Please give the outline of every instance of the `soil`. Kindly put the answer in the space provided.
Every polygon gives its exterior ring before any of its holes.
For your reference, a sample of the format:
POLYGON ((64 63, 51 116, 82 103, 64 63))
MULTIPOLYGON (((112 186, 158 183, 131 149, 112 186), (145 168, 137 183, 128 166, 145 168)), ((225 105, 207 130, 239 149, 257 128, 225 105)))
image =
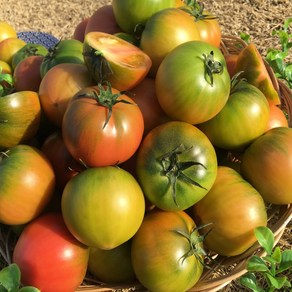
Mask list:
MULTIPOLYGON (((269 47, 279 47, 278 39, 272 36, 272 30, 281 28, 285 19, 292 16, 292 0, 233 0, 204 0, 205 8, 217 16, 222 29, 222 33, 228 35, 238 36, 242 33, 248 34, 264 57, 269 47)), ((0 20, 4 20, 10 23, 18 32, 27 31, 39 31, 49 33, 60 39, 68 38, 72 36, 76 26, 83 19, 91 16, 97 9, 103 5, 112 3, 111 1, 73 0, 65 0, 61 1, 57 0, 8 0, 0 0, 0 20)), ((286 229, 278 245, 283 249, 291 249, 292 242, 291 223, 286 229)), ((243 289, 233 282, 220 291, 243 291, 243 289)))

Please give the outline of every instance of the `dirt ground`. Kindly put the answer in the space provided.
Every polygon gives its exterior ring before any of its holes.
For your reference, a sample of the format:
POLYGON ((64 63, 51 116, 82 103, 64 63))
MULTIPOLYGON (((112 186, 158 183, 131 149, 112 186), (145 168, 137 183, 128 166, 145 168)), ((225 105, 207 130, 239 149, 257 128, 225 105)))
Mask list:
MULTIPOLYGON (((18 32, 27 31, 40 31, 49 33, 58 38, 64 38, 71 37, 77 25, 81 20, 90 16, 102 5, 111 3, 111 1, 85 0, 65 0, 61 1, 57 0, 9 0, 0 0, 0 20, 4 20, 10 23, 18 32)), ((217 16, 222 29, 223 34, 238 36, 242 32, 251 36, 251 40, 256 44, 260 52, 264 55, 269 47, 273 47, 278 46, 277 40, 272 35, 272 30, 282 27, 285 18, 292 17, 292 0, 204 0, 205 8, 217 16)), ((291 224, 286 229, 284 234, 280 242, 280 246, 287 248, 291 247, 291 224)), ((243 291, 232 283, 220 291, 243 291)))

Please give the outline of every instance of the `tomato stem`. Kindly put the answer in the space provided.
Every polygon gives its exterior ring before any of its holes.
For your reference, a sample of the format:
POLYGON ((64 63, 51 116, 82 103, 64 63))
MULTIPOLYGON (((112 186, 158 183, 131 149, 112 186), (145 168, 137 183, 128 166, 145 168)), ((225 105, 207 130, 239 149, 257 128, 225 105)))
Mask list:
POLYGON ((210 79, 210 83, 212 87, 213 85, 214 79, 213 74, 218 74, 222 73, 223 69, 223 67, 221 63, 215 60, 214 59, 214 53, 212 50, 208 56, 204 54, 203 55, 204 60, 205 64, 205 80, 210 79))

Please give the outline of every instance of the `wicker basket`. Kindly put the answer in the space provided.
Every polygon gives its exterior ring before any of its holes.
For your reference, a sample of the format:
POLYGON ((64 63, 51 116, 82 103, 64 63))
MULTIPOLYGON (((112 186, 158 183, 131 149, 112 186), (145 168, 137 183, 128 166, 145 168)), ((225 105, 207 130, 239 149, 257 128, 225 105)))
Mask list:
MULTIPOLYGON (((216 255, 211 256, 216 259, 216 265, 211 262, 211 269, 206 269, 200 279, 193 288, 188 291, 205 292, 213 292, 221 289, 232 281, 238 278, 247 272, 246 267, 247 262, 250 257, 255 254, 260 256, 264 255, 264 252, 257 242, 252 247, 242 254, 234 257, 224 257, 216 255)), ((277 244, 281 237, 285 229, 292 218, 292 205, 277 206, 271 205, 268 209, 268 227, 273 231, 275 238, 275 244, 277 244)), ((96 292, 107 291, 125 292, 136 291, 148 291, 140 283, 132 283, 117 286, 104 284, 89 277, 76 291, 96 292)), ((288 117, 289 127, 292 127, 292 93, 285 83, 276 79, 271 67, 266 63, 266 67, 269 73, 275 88, 278 92, 281 98, 281 108, 287 113, 288 117)), ((223 36, 222 38, 221 49, 224 55, 227 54, 237 54, 247 45, 244 41, 237 37, 231 36, 223 36)))

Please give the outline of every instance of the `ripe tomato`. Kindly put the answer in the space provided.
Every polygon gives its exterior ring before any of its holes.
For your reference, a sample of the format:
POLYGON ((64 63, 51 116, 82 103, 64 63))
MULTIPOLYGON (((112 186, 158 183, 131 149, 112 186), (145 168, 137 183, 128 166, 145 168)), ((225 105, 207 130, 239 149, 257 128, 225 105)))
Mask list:
POLYGON ((224 57, 226 61, 227 69, 230 76, 231 77, 233 77, 236 73, 236 65, 238 57, 238 54, 226 54, 228 55, 224 55, 224 57))
POLYGON ((14 81, 14 86, 16 91, 33 91, 38 92, 41 81, 40 71, 40 67, 44 57, 42 56, 38 56, 34 55, 36 56, 31 56, 27 57, 19 62, 15 68, 13 73, 14 81))
POLYGON ((184 121, 193 124, 201 123, 210 119, 216 115, 223 107, 226 103, 228 99, 230 91, 230 78, 226 66, 225 60, 223 55, 218 48, 204 42, 198 41, 190 41, 180 45, 171 51, 163 60, 158 70, 155 81, 156 83, 156 92, 158 100, 163 110, 173 119, 184 121))
POLYGON ((242 175, 257 189, 264 199, 267 202, 275 204, 288 204, 292 203, 292 195, 291 191, 292 185, 292 146, 291 142, 292 136, 292 129, 287 127, 277 127, 271 129, 254 141, 244 152, 242 156, 241 171, 242 175))
POLYGON ((159 11, 151 16, 148 20, 142 33, 140 43, 141 49, 152 59, 152 66, 150 70, 150 76, 155 77, 158 68, 165 56, 176 47, 181 44, 186 42, 200 39, 199 33, 193 18, 189 14, 178 8, 167 8, 159 11))
POLYGON ((150 130, 163 123, 169 121, 169 118, 161 108, 156 96, 155 87, 155 83, 154 79, 146 77, 136 86, 130 90, 129 95, 140 108, 143 115, 144 123, 144 135, 146 135, 150 130))
POLYGON ((118 25, 114 16, 113 9, 112 5, 108 4, 109 5, 104 5, 100 7, 95 11, 93 13, 89 18, 85 30, 85 35, 90 32, 95 31, 104 32, 110 34, 114 34, 121 31, 121 29, 118 25))
POLYGON ((266 131, 272 128, 279 127, 288 127, 288 120, 285 114, 282 109, 278 106, 274 105, 273 103, 269 103, 270 109, 270 113, 267 128, 266 126, 266 131))
POLYGON ((214 183, 217 171, 217 160, 215 151, 210 141, 199 129, 194 126, 184 122, 171 121, 158 126, 150 131, 141 144, 138 151, 137 162, 136 168, 138 179, 145 195, 149 201, 161 209, 171 211, 183 210, 189 207, 204 197, 214 183))
POLYGON ((63 118, 62 131, 64 142, 68 150, 75 159, 84 163, 85 165, 94 167, 99 166, 115 165, 123 162, 130 158, 136 151, 142 139, 144 127, 143 118, 141 111, 131 98, 108 85, 104 86, 98 86, 88 87, 78 92, 73 98, 69 104, 63 118))
POLYGON ((43 211, 53 194, 55 187, 55 175, 51 165, 43 153, 33 147, 26 145, 17 145, 4 152, 1 153, 0 166, 0 222, 6 224, 23 224, 27 223, 38 216, 43 211))
POLYGON ((74 238, 65 225, 61 214, 57 213, 50 213, 41 216, 27 225, 21 234, 14 249, 13 256, 13 262, 17 264, 21 271, 21 280, 22 284, 39 288, 42 292, 71 291, 75 291, 82 282, 85 276, 87 268, 89 253, 89 249, 74 238))
POLYGON ((132 262, 135 274, 138 279, 145 287, 151 291, 167 291, 169 292, 186 291, 192 287, 200 278, 203 270, 202 244, 198 238, 198 234, 195 223, 188 214, 182 211, 176 212, 168 212, 159 210, 155 210, 146 214, 142 224, 132 240, 132 262))
POLYGON ((0 21, 0 42, 5 39, 8 38, 16 38, 17 36, 17 34, 15 28, 7 22, 3 21, 0 21))
POLYGON ((145 205, 143 193, 139 185, 132 175, 120 168, 113 166, 104 167, 89 168, 72 178, 66 185, 62 195, 62 200, 61 204, 63 217, 68 228, 77 239, 89 246, 107 250, 114 248, 127 241, 136 233, 142 222, 145 210, 145 205))
POLYGON ((110 82, 113 87, 119 90, 128 90, 134 87, 145 78, 151 66, 151 60, 148 55, 139 48, 132 44, 114 35, 100 32, 91 32, 86 35, 84 42, 84 49, 83 51, 85 63, 89 69, 91 75, 96 82, 99 83, 106 81, 110 82))
POLYGON ((15 53, 19 50, 26 45, 26 42, 16 37, 9 37, 11 38, 7 38, 0 42, 0 60, 1 60, 9 64, 10 66, 12 63, 12 59, 15 53))
POLYGON ((145 25, 148 19, 155 13, 161 10, 172 7, 176 7, 178 1, 174 0, 146 0, 142 1, 130 0, 113 0, 112 4, 114 16, 119 26, 123 31, 131 34, 135 34, 135 31, 138 25, 145 25))
POLYGON ((213 223, 207 227, 200 229, 201 234, 208 234, 204 240, 204 244, 209 250, 224 256, 233 256, 241 254, 251 246, 256 240, 254 233, 254 228, 258 226, 267 226, 267 215, 264 201, 258 191, 242 178, 238 172, 231 168, 224 166, 219 166, 215 183, 205 197, 194 205, 192 208, 194 221, 200 226, 211 223, 213 223))
POLYGON ((225 105, 217 115, 211 119, 197 126, 208 136, 212 144, 220 148, 227 149, 242 149, 265 132, 269 117, 269 104, 265 96, 259 89, 245 81, 241 81, 231 89, 231 93, 227 102, 225 105))
POLYGON ((129 240, 113 249, 107 250, 102 249, 93 247, 90 248, 89 260, 88 265, 88 271, 93 275, 99 280, 105 283, 124 283, 134 281, 135 277, 131 261, 131 241, 129 240))
POLYGON ((12 147, 18 144, 22 143, 27 142, 36 135, 40 125, 41 112, 41 108, 38 94, 33 91, 22 91, 18 92, 15 92, 0 98, 0 149, 12 147))
POLYGON ((85 41, 84 40, 85 33, 86 27, 88 23, 89 19, 89 17, 82 19, 76 26, 73 33, 72 38, 77 40, 81 42, 85 41))
POLYGON ((42 79, 39 88, 39 95, 42 108, 44 112, 47 117, 52 123, 58 127, 62 126, 63 117, 69 102, 77 92, 86 87, 93 85, 93 81, 91 80, 90 75, 87 68, 84 64, 68 63, 62 63, 56 65, 48 71, 42 79))

